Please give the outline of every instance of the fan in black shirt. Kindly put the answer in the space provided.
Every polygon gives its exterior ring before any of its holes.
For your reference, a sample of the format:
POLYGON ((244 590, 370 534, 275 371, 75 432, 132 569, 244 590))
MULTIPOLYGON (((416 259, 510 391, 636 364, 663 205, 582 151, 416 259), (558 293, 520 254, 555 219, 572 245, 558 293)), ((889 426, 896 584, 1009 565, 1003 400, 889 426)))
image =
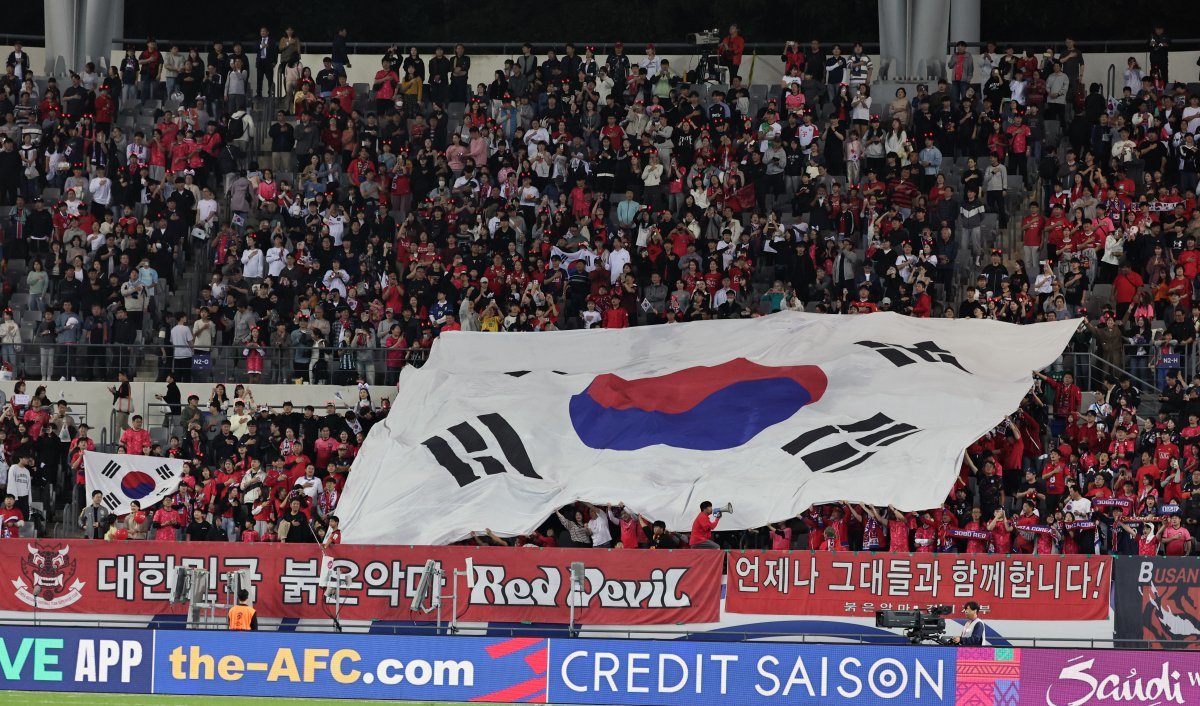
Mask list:
POLYGON ((316 543, 317 538, 308 518, 301 509, 302 503, 301 499, 292 499, 288 511, 280 517, 280 522, 288 522, 288 530, 284 541, 288 543, 316 543))
POLYGON ((188 541, 209 541, 212 539, 213 525, 205 519, 205 514, 198 509, 193 512, 193 518, 185 530, 188 541))
POLYGON ((679 547, 678 543, 672 534, 668 533, 664 522, 660 520, 653 522, 651 535, 648 539, 648 548, 653 549, 673 549, 679 547))

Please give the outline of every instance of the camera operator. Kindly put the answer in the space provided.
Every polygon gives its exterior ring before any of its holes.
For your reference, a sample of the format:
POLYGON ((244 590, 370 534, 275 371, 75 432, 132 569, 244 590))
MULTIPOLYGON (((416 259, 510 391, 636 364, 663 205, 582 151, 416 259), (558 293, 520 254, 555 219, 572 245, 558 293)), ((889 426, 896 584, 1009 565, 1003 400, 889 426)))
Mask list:
POLYGON ((950 638, 953 643, 960 646, 986 646, 985 625, 983 621, 978 618, 979 604, 975 601, 968 601, 964 606, 964 614, 968 621, 963 626, 962 636, 950 638))

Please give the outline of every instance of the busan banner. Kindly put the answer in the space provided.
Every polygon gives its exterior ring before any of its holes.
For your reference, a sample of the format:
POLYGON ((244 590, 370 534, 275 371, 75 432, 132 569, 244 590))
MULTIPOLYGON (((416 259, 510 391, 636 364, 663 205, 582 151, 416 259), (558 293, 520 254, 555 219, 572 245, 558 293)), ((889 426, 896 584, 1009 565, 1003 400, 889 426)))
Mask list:
POLYGON ((1174 642, 1177 650, 1181 641, 1191 648, 1200 648, 1200 564, 1195 557, 1130 556, 1117 558, 1115 566, 1115 635, 1121 645, 1149 648, 1167 648, 1166 642, 1174 642))
POLYGON ((731 554, 725 609, 732 613, 826 616, 873 616, 876 610, 921 608, 936 604, 954 605, 956 618, 967 600, 980 602, 984 617, 1001 620, 1094 620, 1108 617, 1111 564, 1108 557, 1064 556, 1000 556, 961 554, 882 554, 862 552, 757 551, 731 554))
MULTIPOLYGON (((440 562, 446 578, 443 618, 449 618, 452 570, 464 571, 472 558, 473 585, 460 578, 458 616, 469 621, 568 623, 570 600, 575 604, 575 620, 581 624, 662 624, 715 622, 719 617, 722 552, 644 551, 339 545, 327 550, 350 583, 342 593, 342 618, 353 620, 430 620, 434 617, 409 610, 428 558, 440 562), (570 591, 569 565, 580 560, 585 567, 582 591, 570 591)), ((248 569, 255 592, 254 604, 262 616, 328 619, 330 607, 320 586, 321 554, 314 545, 279 544, 138 542, 112 543, 83 540, 0 541, 0 610, 142 615, 182 611, 183 606, 168 603, 176 566, 192 566, 208 568, 211 598, 223 601, 221 575, 234 570, 248 569)))
POLYGON ((790 518, 814 504, 842 501, 863 502, 913 511, 940 506, 958 475, 964 449, 1015 409, 1030 387, 1030 373, 1054 362, 1076 329, 1074 320, 1021 326, 981 320, 914 319, 889 313, 844 317, 783 312, 755 319, 709 321, 663 327, 494 335, 460 332, 441 335, 426 366, 404 370, 391 414, 371 431, 355 461, 338 509, 345 542, 371 544, 446 544, 488 527, 502 535, 527 534, 560 508, 577 500, 601 504, 629 503, 630 509, 675 531, 689 531, 704 499, 736 509, 721 518, 721 529, 747 529, 790 518), (419 521, 396 521, 398 509, 419 521))

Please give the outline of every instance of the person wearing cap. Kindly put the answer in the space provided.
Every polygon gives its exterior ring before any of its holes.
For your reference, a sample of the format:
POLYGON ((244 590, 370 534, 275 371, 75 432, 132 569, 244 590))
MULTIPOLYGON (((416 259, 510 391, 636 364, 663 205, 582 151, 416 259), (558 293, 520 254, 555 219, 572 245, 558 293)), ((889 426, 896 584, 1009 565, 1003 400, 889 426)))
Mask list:
POLYGON ((617 41, 613 47, 613 53, 609 54, 605 62, 606 72, 614 85, 623 87, 629 74, 631 67, 630 57, 624 53, 624 47, 623 42, 617 41))
POLYGON ((639 70, 645 70, 647 81, 652 81, 659 72, 660 64, 661 59, 657 56, 654 44, 650 43, 645 46, 645 56, 638 63, 639 70))

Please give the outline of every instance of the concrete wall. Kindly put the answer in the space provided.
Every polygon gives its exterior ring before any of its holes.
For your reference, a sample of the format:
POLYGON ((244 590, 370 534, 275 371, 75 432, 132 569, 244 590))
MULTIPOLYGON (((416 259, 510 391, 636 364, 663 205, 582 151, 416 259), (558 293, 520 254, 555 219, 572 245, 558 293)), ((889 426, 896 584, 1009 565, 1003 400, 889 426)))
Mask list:
MULTIPOLYGON (((1085 77, 1088 83, 1095 81, 1105 86, 1110 65, 1116 66, 1116 92, 1119 96, 1123 73, 1128 56, 1135 56, 1145 70, 1150 62, 1145 51, 1129 53, 1085 53, 1086 66, 1085 77)), ((741 73, 744 78, 749 76, 752 61, 754 83, 778 84, 782 73, 782 65, 777 53, 755 57, 746 56, 741 73)), ((472 83, 491 83, 494 71, 502 69, 505 59, 515 58, 515 55, 476 55, 472 57, 473 66, 470 75, 472 83)), ((1196 63, 1200 55, 1200 51, 1180 51, 1171 53, 1171 67, 1173 78, 1187 82, 1200 80, 1196 63)), ((352 55, 352 67, 348 72, 351 83, 372 83, 374 73, 379 67, 379 54, 352 55)), ((45 65, 45 48, 27 46, 33 70, 39 75, 43 74, 45 65)), ((688 56, 664 55, 679 72, 685 72, 694 68, 698 57, 688 56)), ((322 54, 303 54, 304 64, 313 68, 315 73, 322 65, 322 54)), ((638 60, 643 55, 634 47, 630 47, 631 59, 638 60)), ((124 53, 116 49, 112 54, 112 62, 118 62, 124 53)), ((879 64, 878 57, 873 57, 878 72, 879 64)), ((6 54, 11 47, 0 47, 6 54)), ((427 62, 431 53, 423 56, 427 62)))
MULTIPOLYGON (((1118 53, 1085 53, 1086 66, 1085 79, 1089 83, 1094 81, 1106 85, 1108 68, 1112 65, 1116 67, 1116 94, 1120 95, 1120 87, 1123 83, 1122 75, 1129 55, 1136 57, 1145 71, 1149 64, 1147 52, 1139 51, 1118 53)), ((749 76, 752 61, 754 83, 778 84, 782 74, 782 65, 778 54, 773 53, 755 58, 746 55, 742 69, 743 78, 749 76)), ((472 55, 471 83, 490 83, 496 70, 502 70, 505 59, 515 59, 515 55, 472 55)), ((1200 80, 1200 74, 1196 62, 1200 55, 1200 51, 1179 51, 1171 53, 1171 71, 1174 79, 1188 82, 1200 80)), ((380 55, 376 54, 352 55, 352 68, 347 72, 351 83, 371 83, 379 65, 380 55)), ((696 67, 697 56, 663 55, 677 71, 686 72, 696 67)), ((43 75, 45 66, 45 51, 43 47, 26 46, 35 74, 43 75)), ((303 54, 304 65, 312 67, 314 75, 321 68, 323 54, 303 54)), ((631 60, 640 60, 642 54, 637 48, 630 46, 631 60)), ((124 53, 115 49, 110 60, 114 63, 118 62, 124 53)), ((427 63, 432 54, 422 54, 427 63)), ((0 47, 6 55, 11 47, 0 47)), ((879 68, 879 60, 875 55, 876 72, 879 68)), ((252 83, 254 78, 252 68, 251 73, 252 83)), ((603 61, 603 55, 597 59, 603 61)))

